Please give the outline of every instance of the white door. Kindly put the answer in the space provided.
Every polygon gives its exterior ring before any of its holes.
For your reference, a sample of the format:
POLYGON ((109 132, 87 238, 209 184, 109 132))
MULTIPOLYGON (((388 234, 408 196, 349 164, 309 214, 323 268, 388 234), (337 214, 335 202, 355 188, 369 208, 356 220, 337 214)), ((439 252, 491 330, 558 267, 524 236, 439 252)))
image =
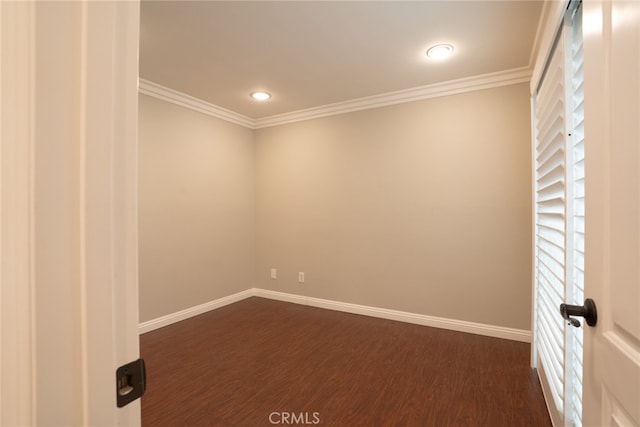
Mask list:
POLYGON ((585 295, 595 300, 598 310, 598 325, 594 328, 586 328, 584 332, 584 372, 583 419, 585 425, 604 426, 640 426, 640 4, 637 0, 587 1, 583 5, 584 54, 585 72, 586 248, 585 295))
POLYGON ((139 400, 121 408, 116 407, 116 367, 138 358, 137 243, 137 150, 137 95, 139 24, 139 2, 50 2, 26 1, 22 2, 0 2, 1 84, 0 196, 2 211, 0 226, 2 270, 0 285, 0 424, 10 426, 88 425, 93 426, 139 425, 140 421, 139 400))

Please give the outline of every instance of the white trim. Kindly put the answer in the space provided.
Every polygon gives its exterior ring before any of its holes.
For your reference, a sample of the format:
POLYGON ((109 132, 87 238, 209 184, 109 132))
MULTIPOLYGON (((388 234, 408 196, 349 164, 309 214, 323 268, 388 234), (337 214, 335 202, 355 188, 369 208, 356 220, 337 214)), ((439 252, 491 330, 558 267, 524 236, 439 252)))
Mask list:
POLYGON ((537 33, 534 45, 538 46, 538 50, 536 55, 535 62, 533 65, 530 83, 530 93, 533 94, 536 90, 539 84, 543 74, 545 66, 551 54, 556 37, 563 21, 564 13, 570 0, 553 0, 549 2, 549 7, 544 6, 543 13, 548 13, 544 18, 544 25, 542 31, 537 33))
MULTIPOLYGON (((113 86, 114 93, 112 102, 113 118, 112 132, 111 207, 113 213, 112 232, 112 270, 114 279, 112 283, 114 311, 113 320, 116 367, 140 357, 137 327, 139 322, 138 249, 138 106, 139 45, 135 42, 140 41, 140 14, 141 2, 137 0, 130 0, 125 2, 111 2, 115 15, 112 26, 114 61, 113 67, 117 70, 113 86)), ((116 409, 115 426, 139 426, 141 422, 141 400, 139 399, 125 407, 116 409)))
POLYGON ((33 268, 34 254, 34 190, 33 185, 34 163, 34 90, 35 14, 32 2, 0 2, 0 37, 2 44, 0 55, 0 123, 0 202, 2 206, 0 220, 0 425, 34 425, 36 420, 34 278, 33 268))
POLYGON ((329 116, 405 103, 499 87, 521 83, 530 82, 531 70, 527 67, 520 68, 439 83, 392 92, 301 110, 262 118, 255 120, 254 128, 257 129, 308 120, 329 116))
POLYGON ((143 79, 139 79, 139 92, 186 108, 253 129, 258 129, 358 111, 464 93, 522 83, 528 83, 531 78, 531 70, 528 66, 519 68, 423 86, 345 101, 261 118, 253 119, 177 91, 143 79))
POLYGON ((207 102, 181 92, 168 88, 147 80, 139 79, 139 85, 138 89, 140 93, 157 98, 207 115, 249 128, 254 130, 255 126, 255 120, 232 111, 207 102))
POLYGON ((465 321, 431 316, 401 311, 361 305, 316 298, 302 296, 254 288, 255 296, 306 305, 321 308, 391 320, 450 330, 518 341, 525 342, 531 342, 531 335, 530 331, 465 321))
POLYGON ((532 367, 536 369, 538 378, 541 388, 543 395, 543 397, 552 426, 553 427, 560 427, 565 425, 560 418, 559 420, 559 415, 558 411, 555 407, 553 395, 548 381, 548 376, 544 369, 544 366, 540 363, 532 367))
MULTIPOLYGON (((531 257, 530 259, 532 268, 530 276, 531 284, 531 332, 532 337, 530 351, 530 363, 532 368, 538 367, 537 337, 537 331, 536 327, 538 314, 536 308, 538 303, 537 299, 535 270, 536 262, 536 218, 535 212, 532 212, 531 221, 531 257)), ((535 124, 536 98, 531 95, 530 100, 531 145, 530 148, 532 163, 530 174, 531 183, 530 194, 531 207, 536 206, 536 172, 534 167, 536 155, 536 148, 537 132, 535 124)))
POLYGON ((529 62, 529 69, 533 70, 540 46, 542 35, 545 25, 545 19, 548 12, 549 2, 545 1, 543 4, 542 8, 536 29, 533 44, 530 55, 529 62))
MULTIPOLYGON (((79 49, 73 51, 80 61, 74 67, 61 67, 60 72, 77 73, 78 77, 72 86, 78 98, 61 94, 63 104, 76 111, 77 119, 67 125, 77 138, 76 147, 62 152, 74 159, 79 170, 73 181, 77 189, 77 222, 74 232, 78 239, 78 255, 65 253, 62 259, 78 268, 77 285, 67 294, 79 300, 79 319, 82 395, 78 394, 76 407, 82 411, 82 425, 140 425, 140 401, 121 408, 116 408, 116 395, 113 391, 115 370, 123 364, 139 358, 138 319, 137 252, 137 117, 138 105, 137 82, 138 75, 139 1, 122 2, 82 2, 72 10, 80 15, 69 20, 72 28, 66 28, 52 46, 60 45, 68 34, 79 32, 79 49)), ((56 396, 46 394, 46 404, 54 404, 56 396)), ((51 322, 54 316, 43 313, 43 318, 51 322)), ((47 14, 47 20, 55 20, 56 16, 47 14)), ((79 357, 72 353, 62 357, 79 357)), ((70 333, 62 337, 76 337, 70 333)))
POLYGON ((361 305, 298 295, 257 288, 253 288, 188 309, 146 322, 140 323, 139 328, 140 334, 146 333, 159 328, 253 296, 320 308, 403 322, 444 329, 487 336, 524 342, 531 342, 531 331, 437 317, 401 311, 361 305))
POLYGON ((143 322, 139 324, 139 333, 143 334, 178 322, 210 311, 245 299, 254 296, 254 289, 248 289, 243 291, 205 303, 183 310, 151 320, 143 322))

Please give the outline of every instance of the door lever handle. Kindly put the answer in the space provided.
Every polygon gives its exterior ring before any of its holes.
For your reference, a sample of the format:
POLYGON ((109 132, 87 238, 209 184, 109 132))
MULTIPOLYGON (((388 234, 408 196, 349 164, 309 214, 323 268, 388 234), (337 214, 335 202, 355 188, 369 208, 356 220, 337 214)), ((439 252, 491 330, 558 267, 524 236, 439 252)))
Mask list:
POLYGON ((586 299, 583 306, 560 304, 560 312, 563 318, 567 321, 569 325, 576 327, 580 327, 581 325, 580 321, 570 316, 576 316, 585 318, 588 326, 595 326, 597 322, 597 312, 595 303, 591 298, 586 299))

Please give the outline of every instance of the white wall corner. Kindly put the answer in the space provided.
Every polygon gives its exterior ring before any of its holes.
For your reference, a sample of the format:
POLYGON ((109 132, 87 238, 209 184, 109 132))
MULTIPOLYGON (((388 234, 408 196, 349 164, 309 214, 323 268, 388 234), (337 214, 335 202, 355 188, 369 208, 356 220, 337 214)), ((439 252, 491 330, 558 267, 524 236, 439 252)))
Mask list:
POLYGON ((320 308, 385 319, 474 334, 523 342, 531 342, 531 331, 445 318, 381 308, 310 297, 256 288, 252 288, 247 290, 162 317, 141 323, 139 329, 140 334, 148 332, 230 304, 253 296, 320 308))

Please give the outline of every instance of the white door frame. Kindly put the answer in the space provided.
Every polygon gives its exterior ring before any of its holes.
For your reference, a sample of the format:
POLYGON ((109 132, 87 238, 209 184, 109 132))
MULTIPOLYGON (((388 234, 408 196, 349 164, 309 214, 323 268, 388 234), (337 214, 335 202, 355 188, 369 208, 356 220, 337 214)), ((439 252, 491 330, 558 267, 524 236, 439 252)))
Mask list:
POLYGON ((0 2, 1 79, 0 201, 2 209, 0 227, 2 271, 0 285, 0 425, 140 425, 140 400, 122 408, 116 408, 115 368, 138 358, 137 217, 137 94, 139 23, 139 2, 39 2, 0 2))
POLYGON ((32 262, 32 218, 33 204, 31 187, 32 147, 32 110, 33 76, 32 72, 33 10, 31 3, 0 2, 0 75, 1 79, 0 90, 0 196, 0 241, 1 272, 0 282, 0 425, 33 425, 35 406, 33 335, 33 314, 32 305, 33 285, 32 262))

